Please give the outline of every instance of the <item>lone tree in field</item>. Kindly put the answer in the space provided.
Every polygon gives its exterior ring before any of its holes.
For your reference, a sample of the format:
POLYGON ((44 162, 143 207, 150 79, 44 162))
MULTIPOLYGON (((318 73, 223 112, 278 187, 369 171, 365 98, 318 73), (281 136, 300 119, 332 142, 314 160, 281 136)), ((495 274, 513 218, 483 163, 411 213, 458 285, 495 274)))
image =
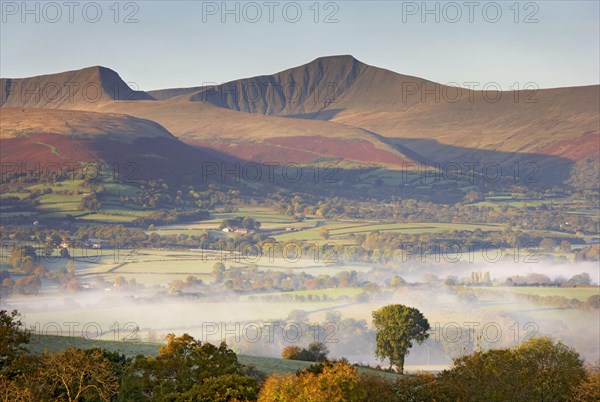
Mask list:
POLYGON ((373 323, 377 329, 376 340, 376 348, 375 355, 382 360, 386 358, 390 359, 390 368, 395 365, 399 373, 403 373, 405 357, 408 353, 413 341, 417 341, 420 345, 430 336, 427 332, 430 328, 429 322, 420 311, 414 308, 398 304, 383 307, 372 313, 373 317, 373 323))

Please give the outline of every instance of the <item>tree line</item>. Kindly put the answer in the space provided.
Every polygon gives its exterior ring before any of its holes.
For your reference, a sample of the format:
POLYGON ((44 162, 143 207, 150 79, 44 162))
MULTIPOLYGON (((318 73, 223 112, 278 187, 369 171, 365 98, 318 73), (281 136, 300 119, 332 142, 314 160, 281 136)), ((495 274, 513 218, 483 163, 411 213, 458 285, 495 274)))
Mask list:
MULTIPOLYGON (((596 401, 600 399, 600 366, 585 367, 578 353, 561 342, 547 338, 533 338, 514 348, 480 351, 455 359, 452 366, 438 374, 421 372, 414 375, 400 375, 393 379, 376 374, 366 374, 344 360, 323 360, 305 369, 294 373, 275 373, 266 375, 249 366, 240 364, 235 353, 223 343, 218 346, 196 340, 188 334, 177 336, 170 334, 156 356, 139 356, 131 357, 97 348, 84 350, 71 347, 58 353, 30 354, 26 348, 31 335, 23 330, 19 313, 1 310, 0 316, 0 397, 5 401, 142 401, 257 401, 322 402, 467 401, 596 401)), ((415 320, 425 323, 419 312, 405 306, 389 306, 375 314, 380 324, 404 321, 406 328, 390 338, 392 328, 379 328, 386 333, 380 346, 396 341, 402 354, 407 340, 418 340, 418 335, 409 331, 419 326, 415 320)), ((316 345, 313 352, 322 353, 323 349, 316 345)))

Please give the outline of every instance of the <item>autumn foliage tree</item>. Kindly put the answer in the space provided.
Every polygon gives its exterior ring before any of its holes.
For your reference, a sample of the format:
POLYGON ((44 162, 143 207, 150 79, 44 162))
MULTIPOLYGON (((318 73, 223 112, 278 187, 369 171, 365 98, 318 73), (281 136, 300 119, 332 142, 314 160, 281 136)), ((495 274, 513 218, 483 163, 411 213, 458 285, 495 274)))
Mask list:
POLYGON ((31 246, 16 246, 12 251, 9 257, 8 263, 16 269, 26 273, 29 273, 35 265, 34 264, 36 257, 35 249, 31 246))
POLYGON ((29 355, 25 346, 30 342, 30 333, 23 328, 20 314, 15 310, 10 313, 5 310, 0 310, 0 398, 2 401, 19 402, 28 402, 40 399, 35 386, 35 373, 39 364, 39 360, 29 355))
POLYGON ((585 378, 585 371, 581 357, 577 352, 560 341, 555 341, 548 337, 540 337, 531 339, 513 350, 517 361, 517 365, 526 380, 526 387, 531 395, 537 396, 538 400, 549 400, 558 401, 568 399, 564 396, 571 394, 573 388, 585 378))
POLYGON ((13 364, 26 353, 26 344, 29 343, 30 335, 24 328, 20 318, 20 314, 15 310, 10 313, 5 310, 0 310, 0 375, 8 373, 11 369, 13 364))
POLYGON ((359 385, 359 376, 356 369, 345 361, 333 362, 324 362, 312 370, 305 370, 297 374, 273 374, 266 379, 259 395, 258 402, 292 401, 299 402, 322 401, 335 402, 362 401, 359 385))
POLYGON ((294 345, 290 345, 288 346, 287 346, 283 349, 281 357, 284 359, 295 360, 301 360, 297 358, 300 354, 302 350, 299 346, 294 345))
POLYGON ((543 401, 568 401, 587 377, 579 354, 561 342, 545 337, 531 339, 512 349, 502 349, 479 352, 456 359, 452 368, 443 372, 433 383, 429 383, 430 392, 434 392, 437 400, 514 401, 520 400, 543 401))
POLYGON ((225 265, 221 262, 216 262, 213 266, 212 272, 215 279, 215 281, 219 282, 223 280, 226 269, 225 265))
POLYGON ((43 356, 38 379, 43 385, 52 400, 65 400, 71 402, 93 400, 110 401, 116 396, 119 386, 119 378, 115 375, 113 366, 100 349, 96 348, 88 350, 69 348, 62 352, 43 356))
POLYGON ((588 367, 586 376, 582 382, 573 388, 573 394, 571 398, 573 402, 600 401, 600 361, 596 365, 588 367))
POLYGON ((25 276, 20 278, 16 280, 13 286, 13 290, 18 293, 25 294, 34 294, 32 295, 38 294, 41 287, 41 282, 40 278, 34 275, 25 276))
POLYGON ((265 380, 258 398, 258 402, 286 401, 303 402, 324 401, 345 402, 349 401, 364 402, 388 402, 399 401, 396 395, 394 382, 379 376, 360 374, 355 367, 344 360, 336 361, 325 361, 312 366, 296 374, 272 374, 265 380))
POLYGON ((323 361, 327 358, 328 350, 324 343, 320 342, 313 342, 309 344, 308 348, 301 348, 297 346, 293 345, 288 346, 283 349, 282 354, 282 358, 287 359, 293 360, 310 361, 316 362, 323 361))
POLYGON ((11 314, 3 310, 0 313, 0 396, 3 401, 67 401, 71 402, 87 400, 111 401, 116 395, 119 380, 112 363, 106 358, 105 353, 99 349, 84 350, 69 348, 62 352, 53 354, 45 354, 40 357, 27 354, 25 346, 30 340, 30 334, 23 330, 19 314, 14 310, 11 314))
POLYGON ((556 246, 556 242, 552 239, 548 238, 545 238, 541 240, 540 244, 540 248, 541 248, 545 251, 549 252, 553 251, 556 246))
POLYGON ((241 401, 255 399, 258 391, 257 382, 244 374, 235 354, 223 342, 220 346, 199 342, 186 333, 180 337, 170 334, 166 336, 167 344, 160 348, 157 357, 140 356, 136 357, 123 376, 121 392, 119 394, 119 400, 126 401, 138 400, 151 401, 224 401, 237 400, 241 401))

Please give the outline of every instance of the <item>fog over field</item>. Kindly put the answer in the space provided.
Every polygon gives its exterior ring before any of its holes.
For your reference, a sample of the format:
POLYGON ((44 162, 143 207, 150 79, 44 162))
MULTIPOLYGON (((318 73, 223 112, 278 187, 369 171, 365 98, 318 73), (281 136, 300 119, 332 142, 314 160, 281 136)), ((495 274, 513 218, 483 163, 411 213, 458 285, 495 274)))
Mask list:
MULTIPOLYGON (((473 350, 513 346, 532 336, 551 335, 575 348, 590 362, 600 359, 600 349, 594 329, 600 325, 598 312, 536 303, 523 298, 523 293, 579 298, 582 303, 590 296, 599 293, 599 287, 578 288, 540 287, 473 287, 474 294, 466 295, 455 287, 448 286, 441 280, 451 275, 467 280, 473 272, 488 272, 493 281, 500 282, 512 277, 542 274, 553 280, 564 281, 576 274, 587 273, 596 286, 599 280, 598 265, 592 262, 560 263, 540 260, 536 263, 518 263, 503 261, 496 263, 401 263, 381 271, 369 271, 367 266, 359 275, 360 280, 378 283, 384 291, 371 295, 367 301, 349 297, 324 301, 266 301, 259 299, 251 300, 234 292, 203 290, 202 300, 192 296, 167 295, 168 282, 138 290, 94 289, 72 294, 50 288, 35 297, 13 296, 2 301, 2 309, 17 309, 24 314, 24 323, 36 333, 132 342, 149 341, 160 342, 168 332, 187 333, 199 339, 216 343, 225 340, 233 348, 246 354, 278 357, 285 345, 305 345, 315 339, 324 340, 333 356, 373 365, 380 364, 372 355, 375 345, 371 312, 384 305, 396 303, 417 307, 430 322, 432 335, 424 345, 414 345, 407 359, 407 368, 427 368, 435 370, 450 364, 450 360, 473 350), (365 320, 366 325, 352 326, 330 320, 335 311, 344 319, 365 320), (399 275, 410 284, 390 290, 384 286, 395 275, 399 275), (304 326, 317 323, 323 325, 317 332, 304 326), (305 311, 301 316, 290 314, 297 310, 305 311)), ((141 261, 136 268, 138 282, 155 284, 162 279, 143 274, 145 263, 141 261)), ((302 260, 294 265, 294 271, 314 272, 322 269, 302 260)), ((341 265, 326 269, 340 272, 348 269, 341 265)), ((268 291, 270 298, 278 292, 268 291)), ((305 293, 320 293, 316 290, 305 293)))

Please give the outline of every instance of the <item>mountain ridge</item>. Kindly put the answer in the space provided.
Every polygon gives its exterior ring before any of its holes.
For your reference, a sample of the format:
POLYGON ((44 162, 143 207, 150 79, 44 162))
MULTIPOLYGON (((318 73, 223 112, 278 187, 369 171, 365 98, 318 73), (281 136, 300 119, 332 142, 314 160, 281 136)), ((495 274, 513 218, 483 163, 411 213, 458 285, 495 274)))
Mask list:
POLYGON ((47 84, 57 78, 69 83, 98 85, 106 99, 99 102, 85 102, 81 96, 52 103, 20 99, 10 87, 12 81, 2 80, 2 93, 12 93, 1 105, 25 108, 70 109, 125 114, 157 122, 185 143, 202 148, 208 147, 237 158, 266 161, 278 154, 282 155, 280 162, 307 162, 325 160, 349 160, 369 165, 402 166, 407 162, 416 161, 428 164, 446 164, 459 162, 496 163, 535 163, 551 176, 556 167, 567 171, 571 163, 598 158, 600 93, 600 85, 514 91, 490 92, 447 86, 417 77, 409 76, 366 64, 349 55, 319 57, 308 63, 272 74, 235 80, 216 86, 164 89, 147 93, 132 91, 113 70, 100 66, 51 75, 26 78, 25 86, 47 84), (106 92, 113 87, 130 91, 131 96, 117 96, 106 92))
POLYGON ((153 100, 154 98, 142 91, 135 90, 122 80, 118 73, 106 67, 100 66, 92 66, 81 69, 21 78, 0 78, 0 107, 27 107, 65 109, 79 109, 90 110, 100 104, 112 101, 124 101, 153 100))

